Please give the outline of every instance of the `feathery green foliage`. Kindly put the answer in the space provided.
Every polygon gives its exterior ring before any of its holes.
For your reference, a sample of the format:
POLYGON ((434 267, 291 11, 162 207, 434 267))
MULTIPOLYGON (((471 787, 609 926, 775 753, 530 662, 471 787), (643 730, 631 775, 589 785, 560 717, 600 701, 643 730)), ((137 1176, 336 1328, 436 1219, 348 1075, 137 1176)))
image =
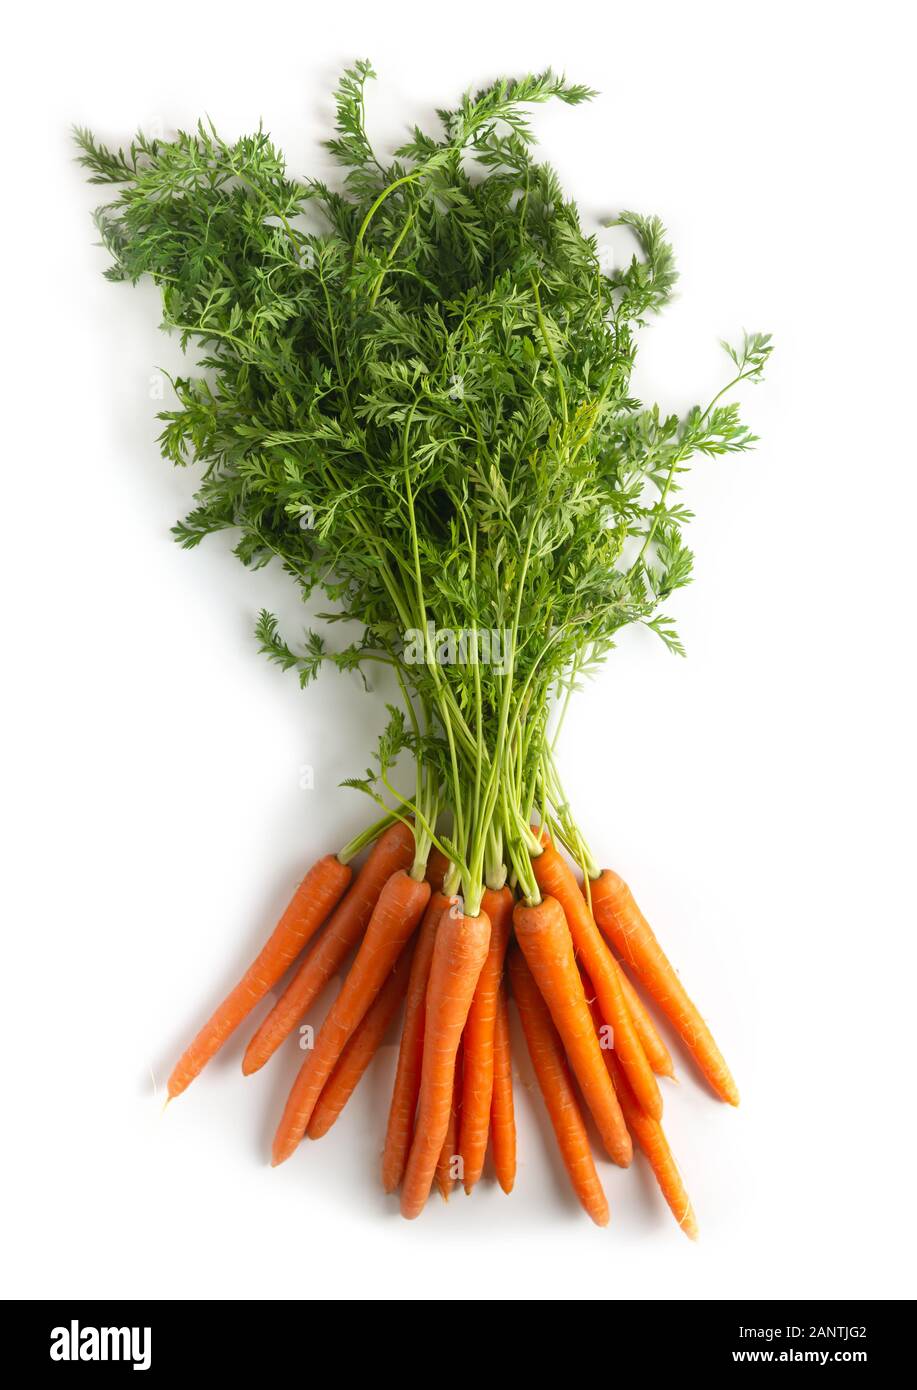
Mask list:
MULTIPOLYGON (((675 499, 692 458, 747 450, 754 442, 732 403, 694 407, 682 420, 633 399, 630 386, 639 326, 669 300, 678 276, 660 219, 623 212, 638 249, 626 268, 604 273, 596 244, 550 167, 535 161, 527 108, 552 97, 575 106, 594 94, 550 72, 500 81, 439 113, 439 132, 415 130, 389 161, 380 160, 367 137, 363 94, 373 69, 359 61, 339 81, 331 152, 344 169, 341 187, 292 179, 264 131, 227 144, 209 124, 165 142, 136 137, 127 150, 110 151, 82 129, 75 134, 91 182, 116 186, 113 200, 95 215, 114 281, 151 276, 162 292, 164 325, 202 353, 197 373, 174 380, 175 405, 162 414, 162 454, 175 464, 199 463, 203 470, 195 508, 175 529, 176 540, 191 548, 210 532, 233 529, 238 558, 252 568, 276 558, 307 596, 318 586, 334 606, 328 620, 355 620, 364 637, 337 652, 314 632, 294 651, 267 612, 257 623, 261 651, 307 684, 328 659, 344 670, 381 660, 395 669, 405 701, 381 737, 376 769, 352 783, 416 822, 420 865, 433 838, 454 857, 470 907, 509 870, 533 897, 528 820, 535 804, 581 858, 589 855, 561 791, 547 728, 552 705, 609 652, 622 626, 644 623, 676 654, 684 650, 662 605, 691 578, 692 557, 682 538, 690 513, 675 499), (492 633, 491 660, 434 659, 445 630, 470 635, 471 650, 492 633), (416 760, 416 791, 402 798, 390 779, 396 757, 406 749, 416 760), (453 814, 449 840, 436 827, 446 808, 453 814)), ((771 349, 769 336, 754 334, 732 348, 729 386, 759 380, 771 349)))

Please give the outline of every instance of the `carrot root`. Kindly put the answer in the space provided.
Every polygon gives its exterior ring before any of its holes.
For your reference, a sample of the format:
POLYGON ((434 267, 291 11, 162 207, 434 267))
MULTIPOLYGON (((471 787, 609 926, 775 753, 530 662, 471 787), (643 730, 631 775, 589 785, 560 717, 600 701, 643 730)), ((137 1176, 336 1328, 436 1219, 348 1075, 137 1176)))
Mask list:
POLYGON ((233 1032, 279 980, 343 895, 351 879, 351 870, 334 855, 328 855, 317 862, 304 877, 267 943, 236 986, 217 1008, 178 1061, 169 1078, 168 1091, 170 1098, 180 1095, 224 1044, 233 1032))
POLYGON ((514 948, 509 956, 509 969, 514 999, 518 1008, 529 1053, 565 1166, 576 1196, 591 1219, 599 1226, 607 1225, 610 1217, 609 1208, 595 1165, 585 1124, 571 1080, 560 1035, 522 952, 514 948))
POLYGON ((596 920, 625 963, 633 969, 649 995, 674 1026, 712 1088, 721 1099, 733 1105, 739 1105, 738 1088, 708 1026, 689 996, 636 903, 626 883, 613 871, 605 870, 590 886, 596 920))
POLYGON ((559 902, 549 895, 534 907, 519 902, 513 912, 516 938, 560 1035, 572 1069, 610 1157, 621 1166, 628 1166, 632 1157, 632 1145, 611 1080, 606 1069, 574 957, 573 947, 564 912, 559 902))
POLYGON ((384 1039, 405 995, 413 948, 409 944, 402 954, 388 980, 350 1038, 318 1099, 306 1132, 310 1139, 318 1139, 328 1132, 340 1115, 384 1039))
POLYGON ((463 1049, 462 1112, 460 1143, 463 1182, 466 1193, 470 1193, 482 1174, 487 1150, 494 1083, 494 1035, 499 991, 503 973, 504 960, 512 924, 513 893, 505 887, 499 891, 485 890, 481 908, 491 921, 491 934, 488 952, 475 992, 465 1029, 463 1049))
POLYGON ((599 998, 604 1019, 614 1032, 614 1047, 643 1108, 657 1119, 662 1115, 662 1097, 655 1077, 639 1039, 621 987, 619 971, 608 947, 602 936, 569 864, 552 844, 547 844, 531 863, 541 892, 556 898, 564 911, 576 951, 586 968, 599 998))
POLYGON ((427 993, 423 1058, 417 1122, 405 1172, 401 1197, 401 1214, 410 1220, 419 1215, 428 1198, 448 1127, 454 1087, 456 1056, 476 986, 487 954, 491 928, 485 913, 473 919, 452 908, 443 913, 437 931, 427 993))
POLYGON ((352 967, 320 1030, 313 1049, 304 1062, 291 1091, 274 1139, 272 1162, 275 1167, 290 1157, 303 1137, 322 1089, 348 1041, 372 1003, 404 947, 419 923, 430 896, 430 885, 399 870, 389 878, 374 909, 364 938, 352 967))
POLYGON ((501 983, 498 997, 494 1033, 494 1078, 492 1099, 490 1143, 494 1170, 501 1189, 508 1195, 513 1191, 516 1173, 516 1135, 507 997, 505 983, 501 983))
POLYGON ((391 874, 399 869, 409 870, 414 858, 414 836, 409 826, 397 821, 378 838, 349 890, 330 917, 319 938, 296 972, 282 995, 250 1040, 242 1062, 243 1074, 250 1075, 260 1069, 294 1030, 330 980, 340 969, 363 935, 381 891, 391 874))
POLYGON ((459 1151, 460 1113, 462 1089, 463 1055, 463 1046, 460 1042, 456 1057, 452 1101, 448 1125, 439 1158, 437 1162, 434 1181, 444 1201, 448 1201, 454 1189, 457 1176, 454 1170, 457 1159, 461 1177, 462 1161, 459 1151))
POLYGON ((421 1082, 426 994, 438 923, 449 905, 448 899, 439 891, 434 890, 425 913, 412 963, 401 1039, 382 1159, 382 1186, 386 1193, 393 1193, 401 1183, 413 1134, 415 1113, 421 1082))
POLYGON ((640 1148, 650 1165, 661 1191, 678 1225, 689 1239, 696 1240, 699 1233, 697 1221, 691 1202, 662 1126, 642 1111, 617 1059, 613 1053, 606 1053, 606 1059, 627 1121, 640 1148))

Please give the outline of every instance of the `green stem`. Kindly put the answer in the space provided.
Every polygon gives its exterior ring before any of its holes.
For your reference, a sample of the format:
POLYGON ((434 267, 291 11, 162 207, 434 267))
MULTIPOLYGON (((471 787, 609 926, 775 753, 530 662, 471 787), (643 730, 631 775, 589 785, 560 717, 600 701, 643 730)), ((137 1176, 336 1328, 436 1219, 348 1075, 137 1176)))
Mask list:
POLYGON ((365 847, 376 840, 386 830, 401 818, 394 812, 389 812, 361 832, 340 849, 336 857, 341 863, 346 865, 365 847))
POLYGON ((354 246, 353 260, 355 261, 362 247, 364 236, 376 213, 389 196, 400 187, 416 182, 423 174, 424 170, 417 170, 396 180, 380 193, 367 212, 358 231, 354 246))

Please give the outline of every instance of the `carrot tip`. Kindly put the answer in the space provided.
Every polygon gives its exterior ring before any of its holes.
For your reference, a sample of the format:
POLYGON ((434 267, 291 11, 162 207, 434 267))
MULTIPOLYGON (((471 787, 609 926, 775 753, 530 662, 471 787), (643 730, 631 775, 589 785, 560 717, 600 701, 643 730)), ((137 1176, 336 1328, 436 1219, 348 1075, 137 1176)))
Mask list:
POLYGON ((699 1230, 696 1219, 692 1210, 680 1225, 685 1235, 691 1240, 696 1242, 699 1237, 699 1230))
POLYGON ((500 1181, 500 1186, 502 1190, 506 1195, 510 1195, 512 1193, 514 1186, 514 1179, 510 1180, 500 1181))

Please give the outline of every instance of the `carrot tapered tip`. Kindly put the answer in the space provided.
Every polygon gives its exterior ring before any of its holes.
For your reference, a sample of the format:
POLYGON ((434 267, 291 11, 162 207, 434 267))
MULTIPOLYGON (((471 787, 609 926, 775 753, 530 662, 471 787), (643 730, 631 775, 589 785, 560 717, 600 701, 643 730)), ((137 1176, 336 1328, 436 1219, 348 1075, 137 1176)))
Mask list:
POLYGON ((688 1211, 680 1223, 680 1227, 686 1236, 693 1241, 697 1241, 699 1236, 699 1229, 696 1217, 692 1207, 688 1211))
POLYGON ((628 1135, 628 1141, 627 1145, 619 1144, 615 1153, 608 1153, 608 1155, 616 1165, 625 1168, 629 1167, 633 1158, 633 1146, 628 1135))

